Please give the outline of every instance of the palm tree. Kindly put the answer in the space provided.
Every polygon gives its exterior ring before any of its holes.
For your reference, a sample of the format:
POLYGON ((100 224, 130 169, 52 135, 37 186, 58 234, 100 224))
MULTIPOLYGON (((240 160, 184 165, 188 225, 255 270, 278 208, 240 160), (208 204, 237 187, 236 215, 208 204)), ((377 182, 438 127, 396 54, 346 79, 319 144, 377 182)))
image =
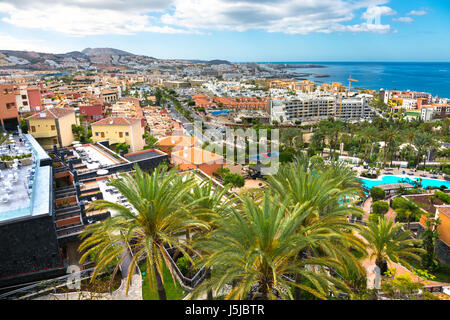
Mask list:
MULTIPOLYGON (((310 209, 309 216, 302 222, 302 228, 313 227, 315 231, 330 235, 318 241, 300 253, 298 259, 303 259, 308 256, 326 256, 347 261, 362 273, 358 262, 347 248, 352 247, 364 254, 365 250, 361 242, 351 231, 359 228, 355 225, 348 223, 347 216, 361 216, 361 210, 353 206, 355 196, 362 191, 360 181, 342 167, 337 165, 326 167, 319 163, 315 165, 311 164, 307 157, 298 157, 294 163, 281 166, 277 174, 267 178, 269 191, 279 197, 287 198, 291 206, 305 205, 310 209), (345 229, 350 231, 345 233, 345 229)), ((302 281, 300 272, 295 279, 298 283, 302 281)), ((300 290, 296 289, 296 298, 300 298, 300 290)), ((303 233, 304 229, 298 229, 298 233, 303 233)))
POLYGON ((396 139, 398 132, 397 128, 391 125, 391 126, 386 129, 382 134, 384 139, 385 144, 384 151, 384 156, 385 162, 387 159, 387 155, 389 152, 390 156, 390 163, 392 167, 393 153, 393 149, 395 148, 396 142, 395 138, 396 139))
POLYGON ((114 210, 118 214, 103 222, 88 226, 82 233, 83 241, 78 251, 85 251, 81 259, 82 263, 91 253, 99 252, 99 261, 95 268, 92 279, 112 261, 120 257, 123 251, 121 244, 129 244, 133 253, 127 277, 127 293, 133 273, 139 262, 145 259, 146 263, 146 272, 152 288, 156 285, 160 300, 166 300, 166 295, 162 275, 163 265, 167 266, 175 280, 171 257, 167 253, 165 246, 175 247, 187 256, 186 249, 191 249, 189 243, 181 236, 187 228, 209 228, 206 224, 188 214, 190 207, 182 202, 195 183, 195 179, 190 176, 180 175, 174 170, 168 171, 166 166, 159 166, 151 174, 144 172, 136 165, 134 173, 123 174, 119 178, 110 180, 110 185, 118 189, 121 193, 133 207, 133 211, 119 204, 102 200, 94 202, 88 209, 107 209, 114 210))
MULTIPOLYGON (((232 194, 228 193, 230 187, 218 188, 213 186, 212 179, 196 185, 186 196, 186 202, 192 204, 190 213, 198 219, 209 225, 209 230, 213 230, 217 228, 216 221, 224 218, 230 215, 232 208, 237 205, 238 198, 232 194)), ((207 291, 207 299, 212 301, 213 297, 212 290, 207 291)), ((211 275, 211 271, 208 267, 206 270, 206 278, 210 279, 211 275)), ((199 234, 202 235, 201 231, 199 234)))
POLYGON ((420 162, 421 157, 424 161, 424 167, 426 167, 426 163, 427 157, 426 158, 427 151, 431 149, 434 145, 434 140, 432 134, 427 132, 421 132, 416 134, 414 140, 414 144, 416 147, 418 151, 417 153, 418 157, 418 161, 416 162, 420 163, 420 162))
POLYGON ((363 228, 361 231, 361 235, 365 238, 368 244, 368 248, 371 252, 370 258, 376 257, 375 263, 383 273, 386 271, 385 265, 389 262, 400 263, 410 268, 412 267, 406 259, 412 259, 421 262, 421 256, 425 251, 414 246, 421 242, 413 239, 411 231, 404 231, 402 224, 396 223, 391 220, 384 217, 379 217, 377 221, 369 221, 367 228, 363 228))
POLYGON ((421 208, 413 202, 405 199, 405 201, 401 201, 398 208, 396 208, 396 212, 405 216, 407 220, 407 228, 409 231, 410 227, 411 217, 415 217, 422 212, 421 208))
POLYGON ((205 254, 199 263, 214 268, 214 272, 210 280, 203 283, 195 290, 192 298, 194 299, 204 292, 213 289, 219 293, 229 289, 225 299, 293 299, 292 287, 298 287, 309 292, 319 298, 326 299, 330 290, 337 295, 336 289, 349 292, 348 287, 341 281, 327 274, 326 267, 340 269, 338 260, 328 257, 309 258, 300 260, 296 258, 299 252, 311 246, 325 236, 310 228, 310 232, 298 233, 298 228, 311 214, 307 204, 291 208, 287 199, 282 202, 278 197, 273 198, 266 194, 262 204, 258 205, 247 198, 243 198, 243 210, 232 209, 230 217, 218 220, 218 228, 203 238, 198 240, 196 247, 205 254), (309 281, 309 285, 292 281, 286 275, 299 273, 309 281))

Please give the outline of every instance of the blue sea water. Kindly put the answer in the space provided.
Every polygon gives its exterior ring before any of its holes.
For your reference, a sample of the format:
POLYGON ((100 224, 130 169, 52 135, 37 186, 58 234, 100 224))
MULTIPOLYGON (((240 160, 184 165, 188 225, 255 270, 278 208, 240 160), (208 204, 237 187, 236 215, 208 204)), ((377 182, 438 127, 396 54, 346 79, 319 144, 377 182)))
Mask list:
POLYGON ((352 84, 352 87, 363 88, 378 90, 382 89, 389 90, 395 89, 428 92, 443 98, 450 98, 450 62, 438 63, 393 62, 276 62, 273 64, 316 64, 324 66, 326 68, 309 68, 287 69, 299 73, 324 74, 331 76, 326 78, 318 78, 312 75, 303 78, 320 83, 326 83, 339 82, 348 85, 348 80, 349 76, 359 81, 352 84))

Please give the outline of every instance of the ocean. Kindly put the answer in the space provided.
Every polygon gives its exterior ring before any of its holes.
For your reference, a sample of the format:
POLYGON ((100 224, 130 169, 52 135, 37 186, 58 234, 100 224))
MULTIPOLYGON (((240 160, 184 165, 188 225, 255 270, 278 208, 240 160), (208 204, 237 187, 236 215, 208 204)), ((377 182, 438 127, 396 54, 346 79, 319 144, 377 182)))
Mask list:
POLYGON ((324 66, 326 68, 293 68, 288 70, 298 73, 307 73, 311 75, 300 78, 314 81, 317 83, 326 83, 339 82, 347 86, 350 75, 353 79, 359 80, 359 82, 353 82, 352 87, 376 90, 384 89, 389 90, 393 89, 418 91, 423 92, 429 92, 442 98, 450 98, 450 62, 442 63, 424 63, 402 62, 271 62, 274 64, 311 64, 324 66), (316 77, 317 74, 324 75, 329 75, 329 77, 316 77))

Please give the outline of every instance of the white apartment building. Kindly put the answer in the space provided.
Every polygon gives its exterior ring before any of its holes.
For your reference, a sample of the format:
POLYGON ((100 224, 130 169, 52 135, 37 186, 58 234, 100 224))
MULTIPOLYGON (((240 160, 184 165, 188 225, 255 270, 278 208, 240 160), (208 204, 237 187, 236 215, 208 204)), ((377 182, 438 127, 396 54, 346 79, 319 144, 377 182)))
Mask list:
POLYGON ((412 109, 417 109, 417 99, 405 99, 404 98, 402 107, 405 109, 411 110, 412 109))
POLYGON ((433 120, 434 116, 434 111, 435 111, 433 107, 432 106, 428 106, 426 107, 422 107, 421 112, 421 120, 425 122, 428 122, 433 120))
POLYGON ((343 120, 349 120, 370 119, 374 116, 374 112, 372 108, 369 103, 370 98, 366 97, 357 96, 352 98, 342 100, 342 106, 338 100, 336 106, 336 118, 343 120))
POLYGON ((326 96, 314 94, 300 94, 295 97, 287 98, 283 100, 275 99, 271 101, 271 121, 275 120, 279 122, 286 121, 293 123, 296 121, 300 121, 304 122, 326 120, 330 117, 334 117, 343 120, 354 120, 371 119, 375 113, 369 103, 371 96, 359 95, 354 97, 341 99, 337 96, 326 96))

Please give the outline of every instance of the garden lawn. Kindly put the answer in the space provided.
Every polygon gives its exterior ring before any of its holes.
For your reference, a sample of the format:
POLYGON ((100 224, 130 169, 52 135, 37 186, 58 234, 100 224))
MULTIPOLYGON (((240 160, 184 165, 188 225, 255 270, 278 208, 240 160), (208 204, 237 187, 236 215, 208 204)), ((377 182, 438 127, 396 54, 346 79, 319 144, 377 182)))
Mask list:
MULTIPOLYGON (((175 285, 172 277, 168 269, 165 265, 163 268, 163 275, 165 291, 166 291, 167 300, 181 300, 184 298, 183 294, 183 290, 176 281, 176 285, 175 285)), ((142 288, 143 300, 159 300, 158 293, 156 289, 156 284, 153 292, 150 291, 150 287, 147 274, 146 273, 146 266, 143 262, 139 267, 141 271, 143 282, 142 288)))

